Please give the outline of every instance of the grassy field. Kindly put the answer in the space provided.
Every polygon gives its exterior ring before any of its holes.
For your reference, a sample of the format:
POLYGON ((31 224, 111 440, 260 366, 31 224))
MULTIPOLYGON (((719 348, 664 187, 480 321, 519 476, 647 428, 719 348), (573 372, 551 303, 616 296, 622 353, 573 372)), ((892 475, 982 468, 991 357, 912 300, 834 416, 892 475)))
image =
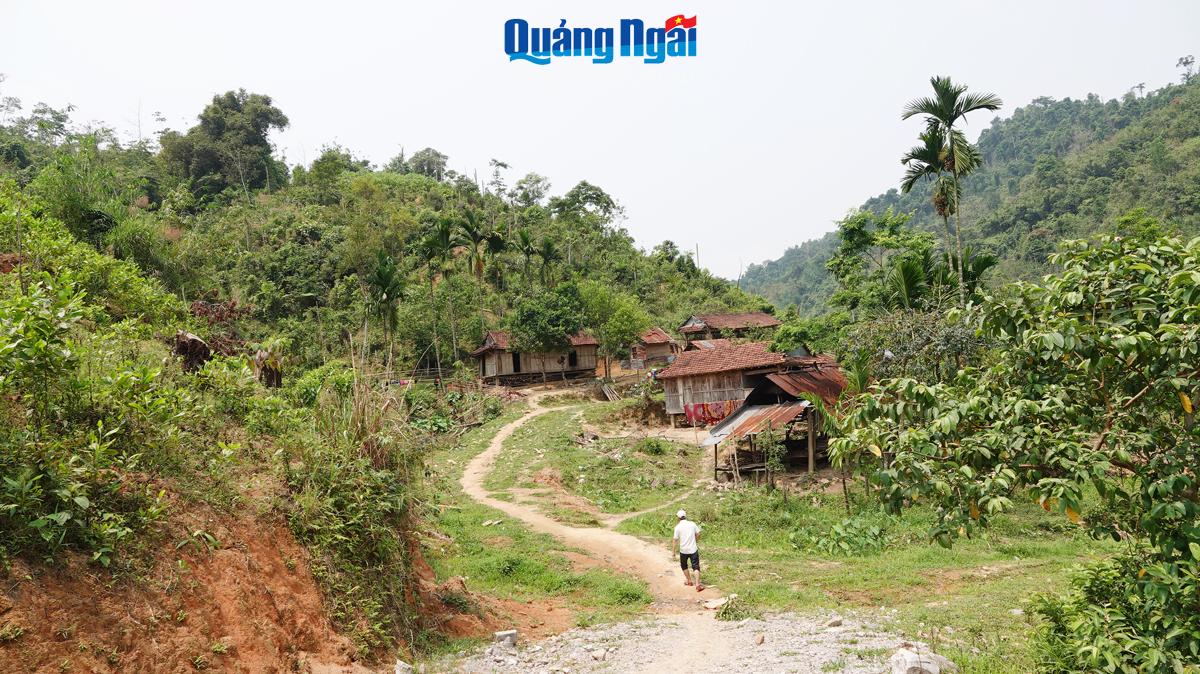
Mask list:
MULTIPOLYGON (((787 500, 761 487, 723 494, 707 492, 690 497, 684 505, 703 530, 701 547, 706 581, 746 599, 749 605, 761 610, 885 608, 895 621, 893 628, 910 637, 926 641, 961 665, 963 672, 1032 672, 1032 656, 1026 645, 1031 626, 1022 610, 1031 594, 1061 589, 1072 566, 1116 549, 1090 539, 1061 515, 1048 514, 1031 502, 1022 504, 1016 512, 994 519, 991 528, 975 539, 962 541, 948 550, 929 543, 924 531, 935 515, 919 507, 900 516, 888 515, 871 506, 855 505, 858 514, 849 525, 842 497, 831 494, 793 496, 787 500)), ((625 521, 619 531, 667 539, 674 523, 670 513, 653 513, 625 521)))
MULTIPOLYGON (((679 497, 689 489, 697 476, 699 449, 659 438, 602 438, 583 444, 576 441, 585 418, 596 414, 596 408, 615 407, 608 403, 583 407, 574 406, 544 414, 518 429, 508 441, 493 470, 484 481, 488 489, 501 494, 516 487, 552 493, 560 482, 563 492, 581 497, 601 513, 629 513, 653 507, 679 497), (535 475, 549 468, 555 484, 534 481, 535 475)), ((594 525, 597 521, 576 510, 549 505, 544 510, 560 521, 578 525, 594 525)))
MULTIPOLYGON (((624 619, 639 613, 652 600, 643 582, 599 568, 576 570, 562 552, 576 552, 548 536, 531 532, 520 523, 493 509, 480 505, 463 495, 458 480, 470 459, 483 450, 499 428, 526 412, 524 405, 507 408, 503 415, 468 433, 453 447, 432 452, 425 460, 430 471, 431 526, 450 541, 435 541, 425 547, 426 557, 440 582, 454 576, 464 576, 469 589, 499 598, 521 600, 561 599, 575 616, 576 625, 624 619), (484 527, 483 522, 501 520, 498 524, 484 527)), ((440 645, 444 650, 464 647, 462 641, 440 645)))

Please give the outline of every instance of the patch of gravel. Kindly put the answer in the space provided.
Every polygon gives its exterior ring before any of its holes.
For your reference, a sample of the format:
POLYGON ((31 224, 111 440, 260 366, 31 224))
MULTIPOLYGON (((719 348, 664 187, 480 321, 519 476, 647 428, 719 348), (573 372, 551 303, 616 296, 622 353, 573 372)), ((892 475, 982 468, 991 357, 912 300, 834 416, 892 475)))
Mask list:
POLYGON ((531 673, 570 674, 593 672, 659 672, 676 670, 702 672, 768 672, 876 674, 887 669, 887 659, 905 640, 881 630, 861 616, 779 614, 736 622, 720 622, 708 614, 689 614, 575 629, 536 643, 523 643, 515 647, 495 643, 455 663, 455 671, 474 673, 495 672, 503 674, 531 673))

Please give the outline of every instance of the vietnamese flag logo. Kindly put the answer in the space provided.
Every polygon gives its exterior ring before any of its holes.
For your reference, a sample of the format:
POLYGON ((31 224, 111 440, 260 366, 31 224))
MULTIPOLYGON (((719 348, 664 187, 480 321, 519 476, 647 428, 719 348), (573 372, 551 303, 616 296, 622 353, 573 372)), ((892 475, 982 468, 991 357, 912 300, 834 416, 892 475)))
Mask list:
POLYGON ((695 27, 697 23, 696 15, 687 19, 682 13, 666 20, 665 25, 665 30, 669 31, 675 28, 680 28, 689 29, 695 27))

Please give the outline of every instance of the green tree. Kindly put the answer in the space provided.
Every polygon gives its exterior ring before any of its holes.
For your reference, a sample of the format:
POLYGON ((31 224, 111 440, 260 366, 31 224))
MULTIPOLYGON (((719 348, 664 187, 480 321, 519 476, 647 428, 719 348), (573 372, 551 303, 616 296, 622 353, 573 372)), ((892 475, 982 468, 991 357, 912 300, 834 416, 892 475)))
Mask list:
POLYGON ((550 287, 553 285, 553 270, 555 263, 562 260, 562 254, 554 242, 550 237, 543 237, 537 250, 537 254, 541 261, 541 278, 543 286, 550 287))
POLYGON ((827 263, 827 268, 837 280, 839 288, 831 300, 833 304, 844 307, 854 313, 861 309, 879 308, 886 305, 891 291, 886 276, 899 260, 926 257, 932 244, 928 233, 914 231, 907 227, 909 215, 898 214, 890 210, 880 216, 867 211, 856 212, 839 222, 837 235, 841 243, 827 263))
MULTIPOLYGON (((943 190, 943 196, 950 198, 955 221, 956 250, 959 261, 958 270, 962 269, 963 253, 960 198, 962 178, 980 164, 980 153, 968 141, 957 125, 965 122, 965 115, 978 110, 998 110, 1002 104, 1001 99, 992 93, 968 93, 966 85, 954 84, 949 77, 935 76, 929 80, 935 94, 931 97, 922 97, 909 102, 902 113, 902 120, 924 114, 927 119, 927 133, 935 133, 942 136, 940 153, 944 169, 948 169, 953 179, 952 189, 943 190)), ((959 297, 961 307, 966 305, 966 287, 960 275, 959 297)))
MULTIPOLYGON (((565 351, 570 345, 569 338, 583 328, 583 313, 577 291, 573 285, 566 285, 554 291, 543 291, 531 296, 520 299, 507 317, 507 327, 511 336, 511 349, 524 352, 549 353, 565 351)), ((547 380, 543 362, 542 379, 547 380)))
POLYGON ((538 255, 538 246, 530 230, 525 227, 517 231, 514 247, 518 253, 522 256, 523 266, 523 274, 527 287, 530 282, 530 266, 532 258, 538 255))
POLYGON ((946 251, 949 252, 952 248, 949 218, 956 208, 958 193, 958 184, 947 170, 947 148, 945 144, 945 136, 936 128, 929 128, 919 136, 921 144, 913 147, 901 157, 901 163, 906 166, 906 172, 901 184, 901 194, 907 194, 921 181, 931 182, 931 201, 936 213, 943 221, 943 228, 946 234, 946 251))
POLYGON ((183 182, 200 199, 209 199, 232 187, 240 189, 248 199, 251 190, 280 187, 284 184, 285 169, 272 157, 272 146, 268 137, 271 131, 288 127, 288 118, 272 104, 270 96, 249 93, 241 89, 215 96, 199 116, 199 124, 183 134, 167 130, 160 137, 159 160, 165 174, 183 182))
POLYGON ((387 369, 391 372, 394 352, 394 337, 399 315, 399 306, 402 299, 404 286, 403 277, 394 259, 383 251, 379 251, 374 272, 367 278, 372 313, 380 320, 388 346, 387 369))
POLYGON ((846 435, 831 442, 833 456, 891 455, 886 468, 877 462, 874 477, 890 507, 899 509, 918 500, 936 504, 938 516, 930 534, 942 545, 973 534, 1025 492, 1096 537, 1128 541, 1130 551, 1085 573, 1071 597, 1045 600, 1039 609, 1047 619, 1041 638, 1050 671, 1180 671, 1200 653, 1200 613, 1194 609, 1200 586, 1200 485, 1195 470, 1200 437, 1193 406, 1200 383, 1200 239, 1107 236, 1095 241, 1070 241, 1051 260, 1063 270, 1037 284, 1020 283, 983 301, 970 315, 984 336, 995 339, 997 362, 985 370, 967 370, 950 381, 929 386, 911 378, 885 379, 859 398, 846 435), (1100 502, 1085 512, 1084 493, 1090 485, 1100 502))
POLYGON ((605 284, 595 281, 585 280, 577 283, 583 318, 583 326, 597 338, 599 354, 605 358, 605 377, 611 374, 611 359, 623 355, 639 334, 650 327, 650 319, 635 297, 615 290, 605 284))
POLYGON ((416 173, 441 181, 447 177, 446 165, 448 160, 447 156, 431 148, 425 148, 413 154, 406 164, 409 171, 416 173))
MULTIPOLYGON (((449 272, 454 258, 456 243, 452 224, 448 219, 442 218, 435 222, 430 232, 420 242, 420 253, 427 269, 430 303, 434 308, 435 324, 433 334, 436 366, 441 380, 441 363, 439 341, 437 337, 436 320, 437 315, 435 290, 438 279, 449 272)), ((453 308, 448 307, 451 329, 453 357, 457 361, 457 340, 453 308)))

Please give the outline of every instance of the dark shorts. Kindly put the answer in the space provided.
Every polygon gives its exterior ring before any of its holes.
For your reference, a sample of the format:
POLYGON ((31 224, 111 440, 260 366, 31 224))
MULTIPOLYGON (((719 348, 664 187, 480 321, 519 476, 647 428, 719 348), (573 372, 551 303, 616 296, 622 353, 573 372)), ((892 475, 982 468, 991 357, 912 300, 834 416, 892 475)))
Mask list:
POLYGON ((694 570, 699 570, 700 558, 698 551, 689 554, 685 553, 679 553, 680 565, 682 570, 686 571, 688 568, 688 563, 690 559, 691 567, 694 570))

